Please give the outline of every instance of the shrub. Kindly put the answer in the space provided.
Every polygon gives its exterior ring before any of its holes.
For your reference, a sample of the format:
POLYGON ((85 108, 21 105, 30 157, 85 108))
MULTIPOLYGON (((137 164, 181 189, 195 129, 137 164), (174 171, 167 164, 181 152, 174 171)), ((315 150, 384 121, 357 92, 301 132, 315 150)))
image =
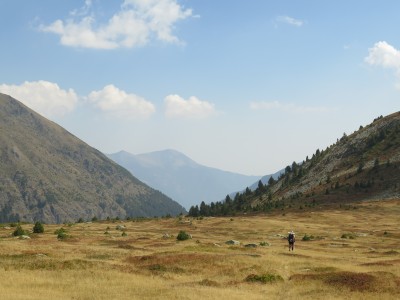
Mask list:
POLYGON ((274 274, 263 274, 261 275, 251 274, 246 277, 245 281, 250 282, 269 283, 280 281, 283 281, 283 279, 280 275, 274 274))
POLYGON ((263 247, 267 246, 270 246, 270 243, 263 241, 258 244, 261 246, 265 246, 263 247))
POLYGON ((36 222, 33 228, 33 232, 36 233, 44 233, 44 229, 43 225, 39 222, 36 222))
POLYGON ((27 233, 24 229, 23 231, 22 227, 19 225, 18 224, 14 232, 13 233, 14 236, 18 236, 27 235, 27 233))
POLYGON ((64 228, 60 228, 60 229, 55 230, 54 234, 56 234, 58 239, 62 240, 68 237, 68 236, 65 229, 64 228))
POLYGON ((314 239, 314 236, 313 235, 309 235, 305 234, 302 239, 302 241, 309 241, 314 239))
POLYGON ((124 237, 128 235, 127 234, 124 230, 121 235, 122 236, 124 237))
POLYGON ((180 231, 178 235, 177 236, 177 240, 182 241, 186 240, 191 238, 191 236, 187 233, 184 231, 180 231))
POLYGON ((67 232, 59 232, 57 236, 57 239, 63 240, 64 239, 68 237, 69 236, 65 233, 67 232))
POLYGON ((66 230, 62 227, 54 231, 54 235, 55 233, 56 235, 62 232, 66 233, 66 230))
POLYGON ((356 238, 354 234, 346 233, 347 234, 342 234, 341 238, 344 239, 354 239, 356 238))

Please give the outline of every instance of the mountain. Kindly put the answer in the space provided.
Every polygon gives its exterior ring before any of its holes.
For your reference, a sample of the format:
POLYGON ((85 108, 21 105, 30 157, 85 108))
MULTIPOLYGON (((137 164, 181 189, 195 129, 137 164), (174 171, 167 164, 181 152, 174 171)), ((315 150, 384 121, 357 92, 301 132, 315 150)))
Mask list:
POLYGON ((255 176, 248 176, 221 170, 204 166, 197 163, 178 151, 172 150, 160 151, 136 155, 123 151, 113 154, 107 155, 113 160, 124 167, 141 180, 171 197, 187 208, 196 203, 203 201, 207 203, 224 199, 226 195, 234 190, 242 190, 247 186, 253 183, 261 177, 255 176))
POLYGON ((37 220, 52 223, 56 222, 75 221, 79 218, 88 219, 93 217, 102 218, 110 217, 145 216, 159 216, 168 214, 175 215, 185 211, 183 207, 160 192, 151 188, 134 177, 126 170, 95 149, 89 146, 56 124, 44 118, 16 100, 4 94, 0 95, 0 222, 21 220, 31 222, 37 220))
POLYGON ((220 215, 253 211, 268 211, 272 209, 299 209, 313 208, 320 205, 338 207, 346 207, 357 201, 400 198, 400 111, 387 116, 376 118, 372 123, 365 127, 361 126, 358 130, 350 135, 345 134, 333 144, 321 152, 318 148, 311 158, 307 157, 302 163, 294 163, 286 168, 277 180, 272 180, 266 185, 259 185, 255 191, 249 190, 227 201, 216 203, 212 206, 208 205, 199 208, 191 207, 189 214, 195 216, 199 214, 206 215, 220 215))

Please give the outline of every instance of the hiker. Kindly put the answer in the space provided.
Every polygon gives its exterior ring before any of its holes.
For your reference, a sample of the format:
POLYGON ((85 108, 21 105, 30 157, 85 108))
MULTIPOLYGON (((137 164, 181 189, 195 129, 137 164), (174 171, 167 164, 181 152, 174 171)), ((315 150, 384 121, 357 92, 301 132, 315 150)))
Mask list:
POLYGON ((289 252, 291 248, 293 252, 294 250, 295 236, 295 232, 294 234, 293 230, 289 232, 288 231, 288 236, 289 250, 289 252))

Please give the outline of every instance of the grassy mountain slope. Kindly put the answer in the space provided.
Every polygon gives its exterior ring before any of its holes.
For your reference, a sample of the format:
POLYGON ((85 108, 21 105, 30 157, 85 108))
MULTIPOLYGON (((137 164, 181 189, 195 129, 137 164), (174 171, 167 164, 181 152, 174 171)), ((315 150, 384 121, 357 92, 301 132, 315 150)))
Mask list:
POLYGON ((164 150, 144 154, 134 155, 124 151, 109 155, 110 158, 128 170, 134 175, 144 182, 157 189, 176 200, 184 206, 188 208, 195 203, 203 201, 207 202, 212 201, 218 201, 224 199, 227 194, 234 190, 241 190, 260 178, 257 176, 249 176, 225 171, 200 165, 180 152, 173 150, 164 150))
POLYGON ((129 172, 112 161, 95 149, 89 146, 56 124, 45 119, 16 100, 4 94, 0 95, 0 221, 24 220, 28 221, 41 220, 47 222, 62 222, 81 218, 104 217, 149 216, 181 213, 183 209, 180 205, 161 193, 152 189, 135 178, 129 172))
POLYGON ((312 207, 320 204, 329 205, 345 205, 357 201, 376 199, 400 198, 400 111, 385 117, 379 117, 372 123, 365 127, 360 126, 359 130, 350 135, 345 135, 334 144, 322 151, 318 150, 309 159, 308 157, 300 164, 295 163, 285 168, 285 172, 280 175, 278 180, 272 180, 266 185, 261 185, 254 191, 247 190, 244 194, 237 194, 234 199, 228 199, 224 202, 198 208, 192 206, 191 215, 206 214, 217 215, 249 211, 267 211, 273 209, 299 208, 312 207))

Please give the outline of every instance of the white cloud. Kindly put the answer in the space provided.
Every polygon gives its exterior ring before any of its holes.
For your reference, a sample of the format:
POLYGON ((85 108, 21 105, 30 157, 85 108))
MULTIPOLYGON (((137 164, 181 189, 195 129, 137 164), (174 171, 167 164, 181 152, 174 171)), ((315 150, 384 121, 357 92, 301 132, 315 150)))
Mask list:
POLYGON ((18 100, 39 113, 49 118, 53 117, 62 116, 72 111, 75 107, 79 98, 72 89, 66 90, 61 89, 56 83, 45 81, 39 81, 29 82, 27 81, 20 85, 12 85, 0 84, 0 92, 7 94, 18 100))
POLYGON ((180 96, 175 94, 176 95, 168 95, 164 100, 166 108, 165 115, 170 118, 198 118, 196 119, 205 118, 214 115, 217 113, 214 107, 214 105, 206 101, 203 101, 193 96, 186 100, 180 96))
POLYGON ((273 101, 269 102, 265 101, 262 101, 258 102, 251 102, 249 107, 253 110, 278 110, 286 112, 295 113, 319 113, 332 111, 332 109, 325 107, 302 106, 297 105, 292 103, 282 103, 278 101, 273 101))
POLYGON ((385 41, 381 41, 376 43, 373 47, 369 49, 369 55, 365 58, 365 62, 371 65, 380 66, 380 67, 393 69, 395 70, 398 81, 396 85, 397 88, 400 89, 400 51, 395 48, 386 42, 385 41))
POLYGON ((140 119, 147 118, 155 112, 155 107, 152 103, 141 97, 134 94, 129 94, 124 91, 119 89, 113 85, 106 85, 102 90, 98 91, 94 91, 89 94, 87 98, 89 102, 93 104, 97 107, 104 112, 108 113, 116 117, 130 119, 140 119))
POLYGON ((73 18, 66 20, 57 20, 49 25, 42 25, 38 28, 44 32, 54 33, 60 36, 62 44, 66 46, 101 49, 130 48, 146 45, 152 38, 165 42, 178 44, 182 42, 172 33, 175 23, 192 16, 192 9, 185 9, 174 0, 125 0, 122 5, 120 11, 115 14, 104 24, 97 24, 95 17, 89 15, 88 10, 92 5, 91 1, 86 1, 84 7, 80 10, 69 13, 73 18), (77 21, 76 17, 81 17, 77 21))
POLYGON ((304 21, 299 19, 297 19, 287 16, 278 16, 276 19, 276 21, 283 23, 285 23, 293 26, 300 27, 304 25, 304 21))
POLYGON ((400 51, 396 49, 385 41, 381 41, 376 43, 373 47, 369 49, 369 55, 365 59, 366 62, 371 65, 375 65, 390 68, 400 69, 400 51))

